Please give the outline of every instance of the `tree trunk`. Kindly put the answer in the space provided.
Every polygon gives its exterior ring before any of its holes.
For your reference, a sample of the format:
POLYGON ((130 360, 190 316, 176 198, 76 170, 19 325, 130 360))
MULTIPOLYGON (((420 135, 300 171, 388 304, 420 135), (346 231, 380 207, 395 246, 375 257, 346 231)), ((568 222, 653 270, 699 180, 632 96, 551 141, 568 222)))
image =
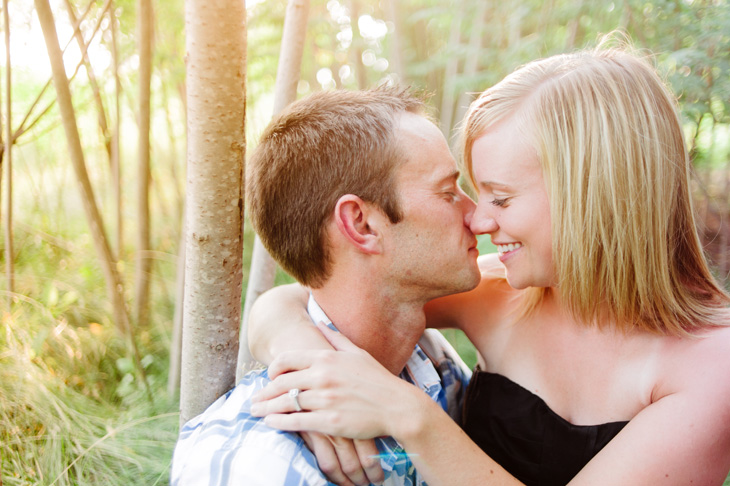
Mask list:
MULTIPOLYGON (((28 110, 23 120, 13 134, 13 141, 17 140, 21 135, 29 130, 46 114, 50 111, 56 100, 51 100, 45 108, 29 123, 30 116, 42 98, 45 91, 49 88, 53 81, 53 74, 40 91, 28 110)), ((85 44, 81 50, 81 59, 78 63, 71 77, 66 79, 67 85, 73 80, 83 64, 83 60, 86 55, 90 42, 85 44)), ((111 0, 107 0, 102 8, 101 13, 94 28, 91 31, 90 39, 93 39, 100 27, 103 20, 103 13, 107 11, 111 3, 111 0)), ((77 23, 74 27, 74 36, 79 31, 81 23, 88 14, 92 6, 95 2, 92 0, 85 11, 77 21, 77 23)), ((61 51, 61 58, 75 38, 74 37, 72 37, 61 51)), ((56 44, 58 42, 56 37, 56 44)))
POLYGON ((451 30, 448 44, 446 49, 450 54, 445 68, 443 90, 441 102, 440 119, 440 127, 446 139, 450 140, 451 127, 453 123, 454 107, 456 96, 456 78, 458 74, 459 62, 459 47, 461 43, 461 27, 463 15, 463 9, 456 4, 453 7, 457 9, 454 20, 451 26, 451 30))
POLYGON ((152 0, 138 0, 139 69, 139 119, 137 193, 137 240, 135 274, 135 316, 137 325, 142 327, 146 326, 148 318, 150 275, 152 260, 147 256, 150 249, 150 219, 149 206, 150 172, 150 98, 153 22, 152 0))
POLYGON ((123 286, 105 234, 101 217, 87 172, 69 87, 52 13, 48 0, 34 0, 36 9, 45 40, 51 64, 54 84, 57 92, 57 99, 69 150, 69 154, 81 193, 81 198, 99 261, 105 277, 107 292, 112 303, 115 322, 125 335, 132 337, 127 314, 123 299, 123 286))
POLYGON ((120 109, 121 83, 119 75, 119 63, 117 43, 117 22, 115 10, 112 6, 109 10, 111 36, 111 45, 115 86, 114 95, 115 110, 114 113, 114 126, 112 137, 111 178, 115 212, 116 243, 117 257, 121 261, 123 258, 123 222, 121 188, 122 179, 121 174, 120 146, 121 126, 121 113, 120 109))
MULTIPOLYGON (((296 99, 296 90, 300 77, 301 65, 306 35, 306 31, 309 8, 309 0, 289 0, 285 18, 275 88, 273 115, 277 114, 296 99)), ((254 245, 244 308, 236 378, 237 382, 254 362, 248 347, 247 336, 248 315, 253 304, 260 294, 273 287, 276 268, 276 264, 266 250, 257 235, 254 245)))
POLYGON ((352 31, 352 41, 351 50, 354 55, 355 72, 358 84, 358 88, 362 90, 367 88, 367 72, 362 59, 363 51, 363 39, 359 29, 358 21, 359 17, 359 0, 350 0, 349 4, 350 10, 350 20, 352 31))
POLYGON ((186 218, 186 256, 181 383, 181 424, 203 411, 208 405, 234 385, 241 307, 243 228, 243 165, 245 146, 244 122, 245 118, 245 68, 246 28, 244 3, 239 0, 187 0, 185 4, 187 64, 188 150, 186 218))
MULTIPOLYGON (((181 223, 184 217, 183 211, 184 205, 184 196, 180 174, 178 165, 180 161, 178 151, 177 142, 174 129, 175 127, 169 108, 165 110, 165 116, 167 125, 170 148, 170 179, 169 183, 174 187, 175 199, 173 204, 175 221, 181 223)), ((163 98, 163 106, 167 107, 171 106, 169 101, 170 97, 167 87, 163 87, 161 91, 163 98)))
POLYGON ((169 397, 174 397, 180 386, 180 381, 182 350, 182 330, 185 280, 185 229, 182 228, 176 268, 175 307, 172 325, 172 332, 170 348, 170 361, 168 373, 168 380, 167 389, 169 397))
MULTIPOLYGON (((5 143, 3 138, 5 134, 5 130, 3 128, 2 120, 2 116, 0 116, 0 208, 3 208, 1 203, 2 199, 2 186, 4 166, 3 162, 6 150, 5 143)), ((2 113, 2 96, 0 96, 0 113, 2 113)), ((8 131, 8 132, 12 137, 12 131, 8 131)))
MULTIPOLYGON (((488 2, 477 2, 472 28, 469 39, 469 49, 468 54, 465 60, 464 73, 465 79, 473 78, 477 73, 479 65, 479 60, 483 57, 481 52, 482 46, 483 33, 487 23, 487 18, 488 2)), ((462 120, 467 110, 471 100, 471 96, 467 90, 462 90, 457 102, 455 119, 457 123, 462 120)), ((457 147, 452 146, 452 150, 457 147)))
POLYGON ((394 25, 394 30, 392 34, 390 54, 393 66, 393 70, 397 75, 401 83, 407 84, 407 80, 402 55, 403 51, 402 32, 401 18, 399 10, 400 2, 394 1, 388 1, 386 7, 386 12, 389 19, 394 25))
MULTIPOLYGON (((102 99, 99 85, 95 76, 93 68, 89 59, 88 52, 80 28, 73 33, 80 51, 84 53, 82 57, 83 66, 85 66, 97 111, 97 119, 107 153, 108 159, 111 166, 112 154, 111 137, 109 131, 106 113, 102 99)), ((76 13, 75 8, 70 0, 65 0, 69 19, 72 25, 80 25, 76 13)))
POLYGON ((4 161, 6 177, 6 205, 4 215, 5 239, 5 251, 8 298, 8 309, 10 309, 15 289, 14 278, 13 224, 12 223, 13 209, 12 188, 13 190, 12 177, 12 133, 11 116, 12 112, 11 97, 12 90, 11 79, 10 41, 8 4, 8 0, 3 0, 3 14, 5 27, 6 69, 6 115, 5 136, 7 143, 4 148, 5 154, 4 161))

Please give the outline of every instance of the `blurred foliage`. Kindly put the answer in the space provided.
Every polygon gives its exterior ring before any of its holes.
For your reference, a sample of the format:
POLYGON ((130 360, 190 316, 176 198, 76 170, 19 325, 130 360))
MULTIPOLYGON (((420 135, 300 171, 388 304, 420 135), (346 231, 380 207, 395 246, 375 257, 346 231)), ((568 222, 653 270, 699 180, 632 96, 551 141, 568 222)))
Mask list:
MULTIPOLYGON (((165 484, 177 430, 176 397, 167 397, 166 388, 185 185, 185 17, 183 0, 154 1, 156 31, 153 80, 152 183, 153 268, 151 326, 137 331, 137 340, 156 401, 149 403, 131 368, 127 346, 112 326, 101 273, 96 260, 67 154, 51 85, 29 118, 30 122, 50 104, 51 108, 32 128, 17 139, 13 156, 16 287, 11 308, 4 275, 0 279, 0 432, 1 484, 165 484)), ((726 0, 517 0, 510 2, 485 2, 481 0, 312 0, 298 94, 302 96, 319 89, 368 87, 385 82, 404 83, 429 94, 433 116, 450 139, 471 98, 529 60, 596 44, 601 35, 619 29, 652 57, 679 99, 696 174, 697 202, 704 240, 718 276, 725 281, 730 270, 728 215, 730 188, 730 3, 726 0)), ((118 268, 129 285, 133 268, 134 197, 137 87, 136 0, 116 0, 91 42, 92 67, 99 82, 110 127, 115 114, 111 21, 116 24, 119 61, 125 237, 118 268)), ((286 0, 261 0, 248 2, 247 131, 249 151, 270 117, 286 0)), ((109 166, 86 72, 82 69, 71 84, 89 171, 111 237, 113 209, 109 166)), ((16 129, 49 77, 44 56, 19 56, 13 59, 13 125, 16 129)), ((20 45, 39 35, 31 0, 11 1, 11 44, 20 45)), ((74 0, 78 16, 91 6, 81 29, 88 41, 106 2, 74 0)), ((474 349, 461 332, 445 331, 470 365, 477 361, 474 349)), ((62 46, 66 44, 70 31, 63 1, 53 1, 62 46)), ((245 224, 244 279, 251 259, 253 233, 245 224)), ((72 44, 66 56, 71 72, 79 50, 72 44)), ((488 238, 480 238, 479 251, 494 251, 488 238)), ((4 86, 5 62, 1 62, 0 85, 4 86)), ((279 271, 277 284, 292 279, 279 271)), ((0 268, 5 269, 3 250, 0 268)))

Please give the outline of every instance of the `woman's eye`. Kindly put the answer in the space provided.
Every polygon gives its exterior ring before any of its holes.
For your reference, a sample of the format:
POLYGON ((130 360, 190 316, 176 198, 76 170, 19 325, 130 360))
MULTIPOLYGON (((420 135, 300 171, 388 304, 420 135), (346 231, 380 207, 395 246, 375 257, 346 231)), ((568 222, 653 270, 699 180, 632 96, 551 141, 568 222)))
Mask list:
POLYGON ((509 199, 505 198, 501 198, 503 199, 497 198, 496 198, 489 202, 493 205, 499 207, 503 207, 507 201, 509 199))

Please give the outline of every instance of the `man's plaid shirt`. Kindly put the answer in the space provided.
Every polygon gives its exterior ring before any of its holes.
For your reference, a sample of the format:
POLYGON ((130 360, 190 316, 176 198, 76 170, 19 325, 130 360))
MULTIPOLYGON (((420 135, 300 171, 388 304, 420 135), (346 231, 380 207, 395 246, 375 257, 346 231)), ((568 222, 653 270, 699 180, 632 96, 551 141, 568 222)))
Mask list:
MULTIPOLYGON (((298 434, 276 430, 265 425, 262 419, 250 415, 251 396, 270 382, 266 370, 249 372, 238 385, 216 401, 204 412, 183 426, 174 453, 171 477, 171 486, 205 485, 210 486, 309 486, 332 485, 318 468, 316 459, 298 434)), ((436 330, 427 330, 415 348, 400 377, 422 389, 455 420, 459 420, 463 396, 471 374, 448 342, 436 330)), ((382 466, 385 472, 385 486, 426 486, 425 482, 418 473, 403 448, 392 437, 376 438, 382 466)), ((314 322, 324 322, 335 328, 311 296, 308 311, 314 322)))

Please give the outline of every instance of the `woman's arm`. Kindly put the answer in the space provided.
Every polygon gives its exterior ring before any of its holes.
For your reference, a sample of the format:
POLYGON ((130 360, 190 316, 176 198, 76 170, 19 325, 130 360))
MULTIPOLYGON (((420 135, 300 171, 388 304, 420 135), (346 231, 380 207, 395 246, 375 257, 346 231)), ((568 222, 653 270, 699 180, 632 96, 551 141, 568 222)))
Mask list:
POLYGON ((256 301, 252 307, 248 322, 248 339, 251 352, 254 358, 261 363, 268 364, 283 351, 299 349, 332 349, 332 347, 319 331, 314 327, 306 309, 309 293, 307 289, 296 283, 276 287, 262 294, 256 301))
MULTIPOLYGON (((262 294, 253 305, 248 323, 248 339, 252 354, 261 363, 268 364, 283 351, 301 349, 332 349, 332 347, 312 325, 306 310, 309 293, 307 289, 296 283, 276 287, 262 294)), ((502 294, 506 291, 494 289, 504 286, 504 268, 497 258, 496 254, 488 254, 479 257, 479 264, 482 275, 482 281, 478 287, 472 291, 446 296, 429 302, 425 307, 427 326, 431 328, 456 328, 465 331, 470 337, 484 331, 487 317, 482 309, 499 305, 491 296, 504 300, 502 294), (467 329, 470 325, 473 329, 467 329)))
POLYGON ((399 440, 409 454, 415 466, 430 485, 483 485, 487 479, 490 485, 517 485, 521 484, 494 461, 483 453, 439 406, 420 389, 390 373, 368 354, 356 347, 342 335, 322 328, 328 339, 342 352, 320 351, 311 353, 283 352, 269 367, 270 376, 275 379, 253 399, 252 414, 265 417, 267 425, 286 430, 320 430, 330 435, 357 438, 366 438, 390 435, 399 440), (285 394, 289 388, 300 387, 299 402, 305 411, 294 414, 292 399, 285 394))
MULTIPOLYGON (((270 426, 287 430, 315 430, 333 435, 361 438, 390 435, 398 439, 411 456, 415 465, 430 485, 521 484, 479 449, 443 411, 419 390, 389 373, 371 357, 347 341, 343 336, 323 330, 335 347, 346 352, 321 351, 307 354, 292 352, 283 353, 271 366, 271 375, 276 378, 256 398, 253 413, 263 417, 270 426), (303 390, 298 397, 304 412, 294 413, 290 397, 280 395, 294 386, 303 390)), ((691 484, 721 486, 730 468, 730 359, 726 342, 718 346, 707 342, 689 357, 681 357, 676 353, 666 353, 668 361, 678 363, 666 371, 668 384, 661 384, 653 391, 652 400, 569 484, 573 486, 665 484, 675 486, 691 484)))

